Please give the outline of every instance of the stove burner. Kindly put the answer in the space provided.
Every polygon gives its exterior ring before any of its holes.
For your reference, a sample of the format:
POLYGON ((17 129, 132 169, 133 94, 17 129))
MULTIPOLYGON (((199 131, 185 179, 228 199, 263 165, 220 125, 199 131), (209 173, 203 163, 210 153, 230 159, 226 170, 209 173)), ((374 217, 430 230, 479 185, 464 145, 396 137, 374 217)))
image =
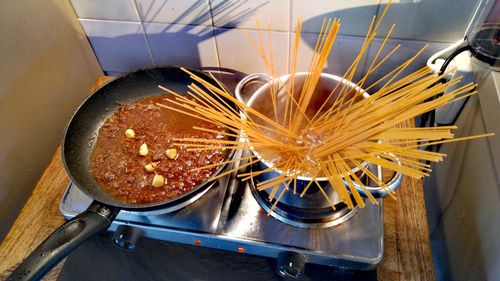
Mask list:
MULTIPOLYGON (((141 233, 147 238, 212 248, 221 250, 239 252, 243 249, 246 254, 277 258, 284 252, 293 252, 304 256, 309 263, 361 270, 373 270, 383 258, 383 225, 382 200, 378 198, 378 204, 368 204, 363 208, 348 209, 343 205, 337 203, 335 212, 329 207, 307 210, 308 204, 297 206, 304 209, 293 210, 279 204, 270 217, 265 211, 272 206, 260 198, 250 180, 241 182, 234 173, 220 179, 202 196, 194 202, 177 211, 160 214, 149 214, 123 211, 119 213, 108 231, 119 231, 118 238, 123 232, 118 229, 125 226, 141 233), (277 219, 280 215, 283 219, 277 219)), ((60 206, 61 213, 69 219, 86 209, 92 200, 71 183, 63 197, 60 206)), ((126 243, 134 240, 126 235, 126 243)))
POLYGON ((261 207, 273 217, 282 222, 293 226, 307 228, 324 228, 334 226, 346 221, 359 211, 360 207, 356 205, 353 209, 349 209, 345 203, 341 202, 335 204, 335 211, 332 207, 318 208, 300 208, 280 202, 279 201, 273 209, 271 205, 275 204, 269 200, 267 192, 258 191, 256 187, 255 179, 252 177, 250 188, 254 197, 261 207))

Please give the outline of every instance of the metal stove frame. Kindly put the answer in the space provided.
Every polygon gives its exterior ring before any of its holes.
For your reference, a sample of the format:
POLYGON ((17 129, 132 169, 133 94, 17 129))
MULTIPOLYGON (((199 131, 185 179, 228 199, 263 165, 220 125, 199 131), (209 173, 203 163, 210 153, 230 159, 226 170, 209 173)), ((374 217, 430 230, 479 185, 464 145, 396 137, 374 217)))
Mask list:
MULTIPOLYGON (((282 222, 267 214, 255 199, 249 183, 237 180, 236 172, 221 179, 199 199, 191 204, 177 211, 160 215, 125 211, 121 211, 108 230, 119 234, 116 238, 131 236, 126 233, 133 230, 143 236, 149 238, 248 254, 266 257, 278 258, 285 253, 294 253, 304 258, 306 262, 356 270, 372 270, 381 262, 383 255, 383 204, 380 198, 377 205, 368 203, 365 208, 357 209, 356 214, 337 225, 324 228, 305 228, 293 226, 282 222)), ((70 182, 60 204, 60 211, 68 219, 85 210, 92 200, 70 182)), ((136 246, 128 244, 129 248, 136 246)))

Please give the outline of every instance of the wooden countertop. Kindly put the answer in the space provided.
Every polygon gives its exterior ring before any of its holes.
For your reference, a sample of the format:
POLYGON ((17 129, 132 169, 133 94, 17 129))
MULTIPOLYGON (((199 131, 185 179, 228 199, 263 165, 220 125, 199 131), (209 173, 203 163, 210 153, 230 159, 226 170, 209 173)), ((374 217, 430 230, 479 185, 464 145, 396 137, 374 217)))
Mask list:
MULTIPOLYGON (((384 200, 384 259, 377 269, 378 280, 386 281, 407 280, 435 280, 432 261, 423 192, 422 181, 411 179, 405 177, 401 186, 397 193, 397 200, 389 199, 384 200)), ((59 202, 69 182, 69 179, 62 164, 60 148, 58 148, 51 161, 11 229, 0 246, 0 279, 2 279, 54 230, 65 221, 59 211, 59 202)), ((43 280, 56 280, 63 263, 61 263, 47 275, 43 280)), ((108 77, 99 77, 93 86, 91 92, 112 78, 108 77)))

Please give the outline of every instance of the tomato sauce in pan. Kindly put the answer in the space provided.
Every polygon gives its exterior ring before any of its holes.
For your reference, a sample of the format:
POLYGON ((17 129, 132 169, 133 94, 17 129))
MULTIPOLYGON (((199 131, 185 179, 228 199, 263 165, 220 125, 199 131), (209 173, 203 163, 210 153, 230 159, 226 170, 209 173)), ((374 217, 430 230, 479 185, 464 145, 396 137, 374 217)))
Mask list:
POLYGON ((174 146, 174 138, 201 138, 208 139, 223 138, 223 134, 194 130, 193 126, 206 128, 223 132, 222 127, 181 113, 158 106, 156 103, 172 105, 164 100, 173 97, 162 96, 142 99, 130 104, 123 104, 115 114, 106 120, 99 130, 98 138, 91 159, 89 169, 101 187, 121 201, 130 204, 141 204, 165 201, 179 196, 191 190, 202 183, 210 177, 217 167, 195 171, 191 169, 222 162, 225 156, 225 152, 219 149, 198 151, 188 151, 186 146, 174 146), (165 184, 156 187, 152 184, 155 175, 162 175, 165 184), (139 155, 140 146, 145 143, 149 151, 145 155, 139 155), (134 131, 135 137, 126 136, 125 132, 128 128, 134 131), (153 167, 154 171, 145 167, 149 164, 153 167), (177 152, 174 158, 172 154, 174 148, 177 152))

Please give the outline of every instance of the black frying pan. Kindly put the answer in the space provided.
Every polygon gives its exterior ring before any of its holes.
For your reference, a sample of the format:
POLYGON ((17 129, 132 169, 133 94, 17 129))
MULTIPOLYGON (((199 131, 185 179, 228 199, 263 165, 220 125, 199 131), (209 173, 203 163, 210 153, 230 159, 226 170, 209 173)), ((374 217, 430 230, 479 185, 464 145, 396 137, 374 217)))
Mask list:
MULTIPOLYGON (((190 191, 178 197, 161 202, 145 204, 126 204, 114 198, 100 188, 88 169, 91 154, 99 129, 106 119, 112 115, 118 107, 118 103, 130 103, 145 97, 164 95, 166 93, 157 86, 161 85, 181 94, 187 92, 187 86, 194 82, 187 73, 176 67, 163 67, 137 71, 115 79, 94 92, 78 109, 72 118, 66 130, 62 144, 62 158, 67 172, 71 179, 80 189, 94 200, 87 210, 66 223, 56 230, 22 262, 7 280, 38 280, 69 253, 89 238, 106 230, 121 209, 136 211, 149 211, 166 208, 171 208, 181 204, 185 205, 189 200, 206 191, 211 185, 207 183, 201 184, 190 191)), ((197 71, 189 70, 208 81, 216 85, 215 81, 206 75, 197 71)), ((221 166, 214 173, 218 173, 225 167, 221 166)), ((231 153, 227 153, 226 158, 232 157, 231 153)))

